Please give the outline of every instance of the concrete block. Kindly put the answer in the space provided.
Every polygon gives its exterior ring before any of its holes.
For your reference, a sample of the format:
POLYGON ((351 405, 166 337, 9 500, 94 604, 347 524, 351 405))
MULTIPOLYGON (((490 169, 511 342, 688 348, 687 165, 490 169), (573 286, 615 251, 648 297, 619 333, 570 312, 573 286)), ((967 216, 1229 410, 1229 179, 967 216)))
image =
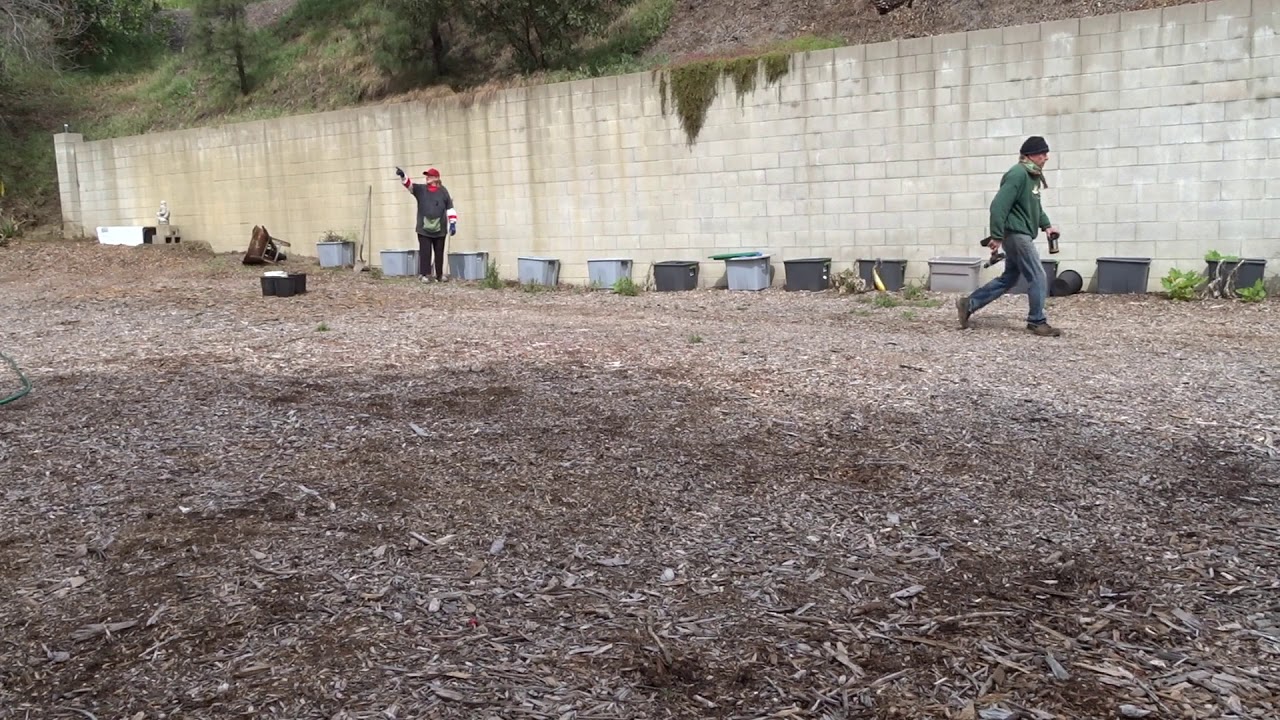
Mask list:
POLYGON ((1198 221, 1220 221, 1243 220, 1243 202, 1237 201, 1217 200, 1219 201, 1202 202, 1197 204, 1198 221))
MULTIPOLYGON (((1243 164, 1242 170, 1255 166, 1261 165, 1267 162, 1268 158, 1274 158, 1278 156, 1271 152, 1271 146, 1277 141, 1270 141, 1259 139, 1252 140, 1231 140, 1222 143, 1224 161, 1243 164)), ((1256 169, 1261 171, 1261 167, 1256 169)))
POLYGON ((1162 8, 1161 24, 1168 25, 1185 25, 1201 23, 1206 20, 1205 5, 1200 3, 1162 8))
POLYGON ((1208 122, 1204 125, 1203 136, 1203 142, 1227 142, 1244 141, 1248 139, 1248 121, 1242 120, 1235 120, 1227 122, 1208 122))
POLYGON ((1208 22, 1186 25, 1184 29, 1184 41, 1189 45, 1225 41, 1229 39, 1228 32, 1228 25, 1226 21, 1213 20, 1208 22))
POLYGON ((1165 126, 1160 128, 1159 138, 1160 144, 1169 145, 1187 143, 1198 143, 1203 141, 1203 126, 1199 124, 1187 124, 1189 125, 1165 126))
POLYGON ((1164 22, 1161 9, 1156 9, 1125 12, 1120 15, 1120 29, 1125 31, 1137 28, 1151 28, 1160 27, 1164 22))
POLYGON ((899 41, 894 40, 890 41, 871 44, 866 46, 866 57, 868 61, 879 60, 898 57, 900 55, 899 50, 899 41))
POLYGON ((1249 17, 1253 12, 1252 0, 1215 0, 1208 3, 1205 9, 1206 19, 1211 20, 1229 18, 1242 18, 1249 17))

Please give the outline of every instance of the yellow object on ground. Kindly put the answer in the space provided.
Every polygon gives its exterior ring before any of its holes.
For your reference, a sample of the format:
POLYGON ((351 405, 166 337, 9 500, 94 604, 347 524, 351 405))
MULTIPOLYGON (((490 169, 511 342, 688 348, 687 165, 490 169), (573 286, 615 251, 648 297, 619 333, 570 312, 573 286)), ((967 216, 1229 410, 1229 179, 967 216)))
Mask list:
POLYGON ((879 275, 877 270, 874 266, 872 269, 874 287, 879 291, 884 292, 886 288, 879 275))

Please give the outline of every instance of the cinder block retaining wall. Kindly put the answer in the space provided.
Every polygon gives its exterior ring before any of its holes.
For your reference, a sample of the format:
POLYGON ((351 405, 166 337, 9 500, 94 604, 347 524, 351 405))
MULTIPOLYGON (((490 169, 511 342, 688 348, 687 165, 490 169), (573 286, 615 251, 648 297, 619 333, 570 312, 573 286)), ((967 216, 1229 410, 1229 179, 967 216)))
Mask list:
POLYGON ((563 261, 562 282, 585 283, 588 258, 631 257, 639 277, 653 260, 703 259, 703 285, 723 279, 723 264, 706 258, 720 251, 758 250, 772 254, 778 284, 787 258, 830 256, 839 270, 862 258, 906 258, 909 278, 924 279, 930 256, 981 255, 989 201, 1026 135, 1046 135, 1054 151, 1044 204, 1063 234, 1060 269, 1075 269, 1091 281, 1096 256, 1151 256, 1151 290, 1171 265, 1202 268, 1206 251, 1266 258, 1274 274, 1280 249, 1280 0, 1223 0, 1164 9, 843 48, 797 55, 787 75, 740 98, 726 78, 692 147, 672 106, 664 108, 661 76, 646 73, 505 91, 467 107, 455 100, 406 103, 90 142, 73 133, 55 136, 65 225, 70 232, 90 233, 99 225, 153 224, 158 203, 166 199, 185 239, 207 241, 218 251, 242 250, 258 223, 309 256, 323 231, 358 232, 372 185, 372 251, 413 247, 413 202, 392 173, 399 164, 418 178, 428 165, 441 168, 462 220, 448 250, 488 250, 506 277, 514 277, 519 255, 553 256, 563 261))

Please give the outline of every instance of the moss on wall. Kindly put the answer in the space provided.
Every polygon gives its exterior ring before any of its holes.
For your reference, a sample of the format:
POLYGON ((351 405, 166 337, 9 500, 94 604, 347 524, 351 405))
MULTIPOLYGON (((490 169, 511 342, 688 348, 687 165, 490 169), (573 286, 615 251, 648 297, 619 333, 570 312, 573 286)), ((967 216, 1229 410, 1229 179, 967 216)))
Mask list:
POLYGON ((783 52, 726 59, 712 59, 696 61, 672 68, 660 77, 659 88, 663 115, 667 114, 669 108, 674 109, 679 118, 689 145, 693 145, 704 126, 707 112, 718 95, 721 81, 726 78, 732 80, 739 102, 749 93, 757 89, 762 65, 766 87, 774 85, 790 72, 792 54, 783 52))

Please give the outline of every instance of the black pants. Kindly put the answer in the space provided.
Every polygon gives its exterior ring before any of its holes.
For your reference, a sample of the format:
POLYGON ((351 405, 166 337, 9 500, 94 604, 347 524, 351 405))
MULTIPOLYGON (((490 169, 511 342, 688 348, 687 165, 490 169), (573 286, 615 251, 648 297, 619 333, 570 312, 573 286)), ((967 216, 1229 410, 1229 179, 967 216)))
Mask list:
POLYGON ((435 278, 439 280, 443 277, 444 253, 446 240, 445 236, 434 238, 418 234, 419 254, 418 258, 419 266, 419 276, 432 277, 432 257, 434 253, 435 278))

